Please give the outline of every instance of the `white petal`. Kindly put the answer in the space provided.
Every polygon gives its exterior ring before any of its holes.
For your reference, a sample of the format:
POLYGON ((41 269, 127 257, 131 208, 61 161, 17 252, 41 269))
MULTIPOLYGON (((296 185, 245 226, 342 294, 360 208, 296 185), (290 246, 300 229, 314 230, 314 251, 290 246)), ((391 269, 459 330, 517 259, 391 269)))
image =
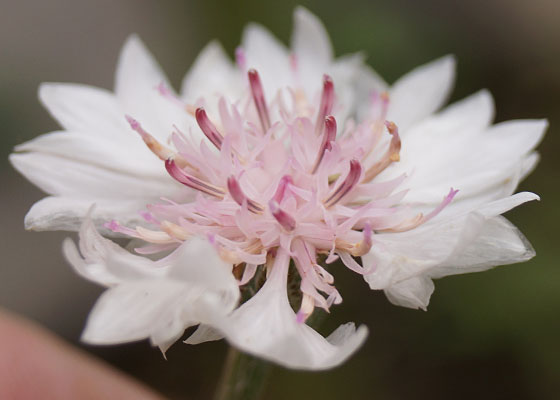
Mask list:
POLYGON ((25 217, 24 223, 25 229, 37 231, 53 230, 78 231, 92 204, 96 205, 91 217, 97 227, 103 234, 115 236, 112 232, 102 226, 106 223, 114 219, 126 226, 135 226, 146 224, 139 212, 145 210, 145 205, 158 199, 118 200, 95 200, 83 198, 57 197, 46 197, 33 205, 25 217))
MULTIPOLYGON (((232 273, 232 265, 222 260, 212 245, 207 240, 197 237, 193 237, 183 244, 175 253, 175 258, 169 259, 173 266, 170 270, 168 276, 169 279, 180 280, 187 282, 221 290, 229 290, 233 287, 232 293, 224 293, 236 298, 239 291, 237 282, 232 273)), ((230 299, 231 303, 237 299, 230 299)))
POLYGON ((526 261, 534 257, 535 251, 527 240, 517 228, 503 217, 498 216, 487 220, 476 238, 459 253, 450 258, 440 267, 435 268, 430 271, 430 277, 439 278, 444 276, 483 271, 499 265, 506 265, 526 261))
POLYGON ((288 53, 284 45, 277 40, 270 32, 260 25, 252 23, 248 25, 243 32, 242 47, 245 52, 246 58, 247 68, 253 68, 257 70, 260 76, 263 85, 266 98, 270 100, 274 97, 279 89, 283 88, 292 82, 292 73, 290 69, 288 53))
POLYGON ((153 93, 156 86, 161 83, 170 86, 168 81, 160 67, 137 35, 132 35, 127 40, 122 49, 117 67, 115 82, 115 92, 118 98, 125 109, 129 109, 142 108, 141 104, 146 94, 153 93))
POLYGON ((483 89, 448 106, 438 114, 438 118, 447 124, 447 130, 458 129, 464 127, 468 127, 476 131, 487 127, 493 122, 495 114, 495 106, 493 98, 490 91, 483 89))
POLYGON ((119 140, 115 137, 111 139, 87 134, 82 132, 66 131, 45 134, 15 147, 15 151, 19 153, 24 152, 33 152, 44 153, 64 158, 70 158, 88 164, 101 164, 104 168, 126 172, 132 174, 167 179, 163 162, 153 154, 135 132, 127 132, 126 140, 119 140), (124 147, 128 151, 123 151, 124 147))
POLYGON ((206 342, 211 341, 215 341, 223 339, 224 337, 219 331, 212 327, 208 325, 200 325, 193 334, 186 339, 184 343, 192 345, 200 344, 206 342))
POLYGON ((358 81, 362 78, 361 73, 364 66, 364 58, 363 54, 355 53, 338 58, 335 62, 324 68, 313 68, 308 77, 301 82, 304 89, 309 95, 311 99, 315 99, 319 102, 319 96, 322 90, 322 81, 320 71, 326 72, 333 80, 335 86, 336 98, 333 113, 336 118, 342 125, 348 116, 352 114, 357 106, 363 105, 364 101, 362 97, 366 91, 370 88, 371 81, 365 79, 358 85, 358 81))
POLYGON ((524 203, 531 201, 540 200, 540 197, 534 193, 528 192, 520 192, 508 197, 488 203, 482 207, 478 208, 477 212, 486 217, 491 217, 499 215, 504 213, 524 203))
POLYGON ((68 240, 63 244, 66 257, 80 275, 102 284, 112 286, 100 298, 91 313, 82 339, 91 343, 104 344, 119 343, 148 338, 164 351, 190 326, 222 319, 233 310, 239 300, 239 289, 232 272, 232 265, 225 262, 218 256, 214 248, 206 240, 195 238, 183 243, 174 253, 156 262, 144 257, 134 255, 99 235, 90 219, 86 219, 80 232, 80 255, 73 244, 68 240))
POLYGON ((320 20, 306 9, 302 7, 296 7, 294 14, 294 29, 292 35, 292 43, 291 48, 296 57, 297 69, 302 84, 315 80, 320 85, 322 74, 327 73, 328 67, 332 60, 333 56, 332 47, 327 32, 320 20))
MULTIPOLYGON (((482 133, 491 124, 494 114, 494 105, 490 92, 482 90, 449 106, 441 112, 422 121, 406 131, 404 135, 401 135, 402 145, 399 162, 393 164, 379 175, 379 180, 386 180, 391 179, 406 173, 412 173, 408 181, 410 187, 414 189, 413 196, 420 190, 432 189, 434 182, 441 183, 437 178, 444 173, 455 178, 461 174, 463 164, 456 162, 456 158, 461 156, 466 146, 476 147, 482 133), (446 168, 440 167, 446 164, 446 168)), ((438 193, 438 201, 442 194, 438 193)))
POLYGON ((375 271, 365 277, 371 288, 388 290, 388 294, 395 303, 415 308, 426 306, 429 300, 430 286, 425 279, 453 274, 472 272, 487 269, 494 266, 524 261, 534 254, 531 247, 513 225, 497 215, 527 201, 535 200, 539 197, 531 193, 520 193, 513 196, 489 203, 485 206, 463 214, 443 219, 435 219, 411 231, 391 234, 378 234, 374 245, 370 253, 362 257, 365 268, 375 265, 375 271), (411 302, 413 289, 418 301, 411 302), (420 281, 409 281, 418 277, 420 281))
MULTIPOLYGON (((493 186, 479 191, 476 193, 467 193, 463 194, 459 193, 449 205, 439 214, 438 218, 444 218, 481 207, 494 201, 502 199, 512 195, 518 186, 520 181, 530 168, 532 168, 538 159, 537 154, 533 153, 523 159, 522 163, 511 170, 511 175, 498 182, 493 186)), ((433 209, 435 202, 428 206, 414 207, 420 212, 429 212, 433 209)))
POLYGON ((428 224, 407 232, 388 234, 376 234, 376 241, 369 253, 361 258, 366 268, 375 265, 375 271, 364 277, 372 289, 386 289, 397 283, 422 274, 434 267, 442 263, 456 252, 460 252, 462 248, 475 238, 484 222, 484 217, 475 213, 470 213, 460 217, 452 218, 432 224, 428 224))
POLYGON ((434 284, 431 278, 423 276, 417 276, 400 282, 393 285, 384 291, 387 297, 393 304, 409 308, 426 310, 431 296, 434 290, 434 284))
POLYGON ((512 120, 497 124, 491 127, 485 134, 486 135, 483 149, 482 157, 490 159, 494 155, 493 163, 497 164, 509 159, 518 159, 527 154, 537 146, 541 141, 548 126, 548 120, 512 120))
POLYGON ((225 320, 219 322, 215 325, 224 335, 229 342, 244 351, 290 368, 317 370, 332 368, 346 360, 363 342, 367 335, 367 328, 363 326, 356 330, 353 324, 348 324, 341 327, 326 339, 308 326, 297 322, 295 314, 289 304, 286 291, 286 278, 289 259, 286 255, 279 252, 271 273, 264 285, 259 292, 236 310, 225 320))
POLYGON ((403 132, 414 123, 425 118, 437 110, 444 104, 448 97, 453 85, 455 77, 455 59, 451 56, 447 56, 430 63, 419 67, 410 72, 398 80, 393 86, 390 91, 390 104, 389 108, 388 119, 395 122, 403 132))
POLYGON ((383 180, 398 176, 405 172, 411 173, 406 185, 410 192, 406 198, 407 202, 433 205, 439 203, 443 195, 452 187, 461 190, 451 207, 466 199, 480 196, 480 204, 485 200, 498 198, 513 192, 521 178, 525 176, 536 161, 530 154, 542 138, 547 127, 546 120, 509 121, 487 128, 493 116, 493 106, 490 96, 485 92, 480 92, 450 107, 438 115, 428 119, 410 129, 402 139, 401 160, 388 168, 378 179, 383 180), (488 192, 495 192, 495 197, 491 198, 487 196, 488 192))
POLYGON ((85 163, 68 157, 41 153, 10 154, 10 161, 16 169, 34 184, 44 191, 50 194, 82 198, 88 197, 93 203, 98 199, 133 199, 137 198, 148 199, 175 194, 181 187, 168 176, 164 176, 160 179, 147 177, 111 169, 101 163, 97 165, 85 163))
POLYGON ((97 137, 104 137, 108 139, 121 137, 123 132, 127 127, 124 115, 114 95, 106 90, 85 85, 60 83, 42 83, 39 89, 39 99, 51 114, 65 129, 89 133, 97 137))
POLYGON ((239 73, 232 63, 220 44, 215 41, 211 41, 199 54, 183 81, 181 92, 182 97, 185 101, 193 103, 202 97, 208 98, 214 96, 225 96, 232 101, 236 100, 240 97, 242 86, 241 84, 242 80, 239 73))
MULTIPOLYGON (((334 110, 334 115, 338 121, 344 122, 349 114, 354 114, 356 107, 361 107, 367 109, 370 103, 372 91, 376 89, 380 83, 375 77, 373 70, 365 65, 364 61, 365 57, 360 53, 347 55, 339 58, 328 66, 326 71, 332 78, 335 85, 336 99, 334 110)), ((303 84, 307 93, 318 101, 318 95, 322 89, 321 84, 321 80, 318 74, 319 69, 315 69, 309 78, 307 78, 303 84)))
POLYGON ((144 339, 150 337, 155 328, 161 325, 165 326, 168 331, 168 337, 159 341, 164 341, 183 332, 185 328, 179 317, 180 310, 177 303, 179 299, 186 297, 184 285, 170 281, 138 281, 116 286, 103 293, 90 313, 82 338, 86 342, 94 344, 115 344, 144 339))
POLYGON ((540 156, 538 152, 534 151, 524 158, 522 164, 520 177, 520 181, 524 180, 527 176, 531 174, 536 167, 538 163, 540 160, 540 156))
POLYGON ((105 286, 113 286, 127 281, 131 281, 162 277, 170 267, 157 267, 153 261, 147 258, 132 254, 111 241, 101 236, 95 227, 89 215, 87 215, 80 229, 79 236, 79 253, 74 243, 67 238, 63 244, 63 251, 66 258, 78 274, 87 279, 105 286))
MULTIPOLYGON (((172 101, 161 96, 156 89, 156 83, 143 87, 141 82, 135 93, 120 96, 126 99, 119 99, 114 95, 104 90, 84 85, 48 83, 40 85, 39 96, 44 105, 66 130, 86 135, 86 140, 105 142, 107 147, 112 145, 116 151, 125 147, 130 150, 127 153, 129 157, 140 158, 137 162, 141 166, 146 159, 149 167, 153 166, 157 158, 151 154, 137 133, 133 131, 125 119, 125 115, 129 114, 137 118, 142 124, 144 128, 159 140, 164 143, 175 125, 184 132, 188 132, 188 128, 194 125, 194 119, 180 107, 172 101)), ((80 149, 82 153, 89 149, 80 149)), ((121 158, 127 156, 121 152, 121 158)))
MULTIPOLYGON (((222 292, 224 297, 228 297, 227 303, 237 302, 238 290, 237 282, 231 272, 231 265, 222 260, 208 241, 197 237, 192 238, 182 244, 170 255, 156 262, 144 257, 132 254, 108 239, 101 236, 88 215, 81 227, 79 236, 80 240, 79 244, 81 256, 78 261, 76 250, 71 248, 70 244, 64 244, 65 253, 79 273, 88 279, 107 286, 139 280, 164 278, 168 280, 185 282, 222 292), (107 273, 103 276, 97 273, 90 274, 89 269, 93 264, 96 272, 100 267, 107 273)), ((215 298, 209 298, 209 302, 214 302, 215 298)))
POLYGON ((388 91, 388 85, 372 68, 367 65, 362 65, 355 74, 354 90, 356 99, 357 113, 358 120, 363 120, 371 113, 371 97, 374 93, 379 94, 388 91))
POLYGON ((175 124, 183 132, 188 132, 188 128, 195 125, 194 118, 187 113, 178 105, 158 93, 157 86, 162 84, 172 91, 171 86, 160 67, 141 41, 136 35, 132 35, 124 45, 119 60, 116 73, 115 92, 123 112, 137 119, 147 131, 162 142, 166 143, 167 139, 171 133, 175 124))

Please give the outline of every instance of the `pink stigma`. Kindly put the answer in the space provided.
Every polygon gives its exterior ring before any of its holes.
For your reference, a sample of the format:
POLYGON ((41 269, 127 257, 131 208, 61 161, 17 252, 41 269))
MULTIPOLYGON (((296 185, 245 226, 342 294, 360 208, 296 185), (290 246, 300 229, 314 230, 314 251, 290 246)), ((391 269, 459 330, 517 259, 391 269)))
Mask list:
POLYGON ((335 119, 331 114, 325 118, 324 123, 325 128, 324 131, 323 138, 316 161, 312 170, 313 175, 316 172, 323 158, 326 151, 332 148, 331 144, 336 138, 337 128, 337 124, 335 119))
POLYGON ((323 128, 324 124, 323 122, 327 115, 331 114, 333 107, 335 94, 334 91, 334 84, 331 77, 325 74, 323 78, 323 89, 320 104, 315 127, 315 131, 316 135, 320 134, 323 128))
POLYGON ((214 144, 216 148, 221 149, 223 138, 215 126, 210 120, 205 112, 204 108, 201 107, 197 109, 195 114, 197 122, 200 128, 209 140, 214 144))
POLYGON ((296 222, 294 218, 290 215, 281 209, 278 204, 274 199, 269 202, 269 208, 272 214, 277 221, 285 230, 289 231, 293 231, 296 226, 296 222))
POLYGON ((261 81, 258 72, 254 69, 250 69, 248 72, 248 76, 251 90, 253 98, 259 117, 264 134, 269 130, 271 125, 267 106, 261 81))
POLYGON ((178 167, 173 159, 169 159, 164 162, 167 172, 168 170, 169 175, 179 182, 191 188, 202 192, 219 198, 223 198, 225 194, 224 190, 220 188, 188 174, 178 167))
POLYGON ((227 184, 228 190, 231 196, 236 203, 242 206, 246 201, 248 210, 254 213, 260 214, 264 210, 262 206, 254 201, 250 199, 248 199, 242 190, 236 178, 231 175, 227 180, 227 184))
POLYGON ((350 169, 347 176, 340 186, 326 199, 324 203, 327 208, 337 203, 353 189, 357 184, 361 175, 362 169, 361 165, 359 161, 355 159, 350 161, 350 169))
POLYGON ((285 196, 286 190, 289 184, 293 183, 292 177, 289 175, 284 175, 280 180, 275 193, 273 197, 273 200, 279 203, 283 200, 284 196, 285 196))

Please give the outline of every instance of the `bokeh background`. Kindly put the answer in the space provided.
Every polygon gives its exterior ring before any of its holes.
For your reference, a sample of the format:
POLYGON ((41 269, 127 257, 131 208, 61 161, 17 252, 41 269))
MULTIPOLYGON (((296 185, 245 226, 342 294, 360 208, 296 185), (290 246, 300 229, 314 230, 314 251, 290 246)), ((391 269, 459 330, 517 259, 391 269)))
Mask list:
MULTIPOLYGON (((507 214, 536 247, 537 257, 528 263, 498 268, 484 273, 440 279, 427 313, 394 307, 380 293, 372 292, 353 274, 336 274, 345 303, 335 308, 325 327, 325 333, 344 320, 366 323, 372 332, 365 346, 346 364, 330 372, 304 373, 275 368, 266 399, 305 398, 340 399, 557 399, 560 395, 560 272, 558 265, 560 185, 560 1, 473 0, 455 3, 446 0, 336 1, 299 1, 319 16, 328 27, 337 55, 362 50, 369 54, 369 62, 389 83, 416 66, 451 52, 458 58, 458 80, 452 101, 486 87, 495 95, 498 121, 516 118, 549 118, 551 126, 540 148, 542 163, 520 188, 540 193, 543 201, 526 205, 507 214)), ((0 306, 34 319, 67 340, 127 372, 171 398, 210 399, 227 350, 223 342, 192 347, 178 344, 170 349, 167 362, 146 342, 114 347, 91 347, 79 343, 80 331, 100 289, 74 275, 61 257, 61 241, 68 234, 26 232, 23 228, 23 215, 43 194, 15 172, 6 160, 13 145, 58 128, 37 102, 36 93, 40 81, 80 82, 111 89, 118 51, 128 34, 138 32, 176 86, 200 49, 211 39, 219 38, 231 55, 248 21, 261 22, 287 43, 291 29, 291 13, 297 2, 290 0, 269 2, 258 0, 217 1, 73 0, 0 0, 0 201, 2 216, 0 227, 0 306)))

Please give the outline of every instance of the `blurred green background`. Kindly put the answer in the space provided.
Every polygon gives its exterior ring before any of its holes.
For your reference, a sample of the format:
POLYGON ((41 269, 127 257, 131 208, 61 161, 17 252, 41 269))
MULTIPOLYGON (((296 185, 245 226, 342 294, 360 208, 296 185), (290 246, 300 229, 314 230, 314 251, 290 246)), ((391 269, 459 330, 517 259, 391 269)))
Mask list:
POLYGON ((219 38, 231 55, 248 21, 261 22, 285 42, 290 38, 292 10, 296 4, 305 5, 322 19, 329 30, 337 55, 362 50, 369 55, 368 61, 389 83, 417 65, 453 52, 458 58, 458 80, 452 101, 486 87, 495 95, 498 121, 516 118, 550 118, 550 130, 539 148, 543 161, 520 189, 540 193, 542 202, 528 204, 506 215, 530 238, 538 256, 528 263, 498 268, 484 273, 440 279, 427 312, 392 307, 382 293, 371 292, 359 278, 349 273, 336 274, 344 304, 334 308, 324 332, 347 320, 368 324, 372 333, 363 348, 346 364, 330 372, 304 373, 275 368, 266 399, 304 398, 341 399, 560 399, 560 272, 557 261, 560 193, 559 123, 560 119, 560 1, 475 0, 460 2, 442 0, 344 1, 226 1, 62 0, 0 0, 0 164, 2 220, 0 235, 3 260, 0 272, 0 305, 37 321, 71 342, 121 368, 171 398, 205 399, 211 397, 225 354, 226 344, 214 343, 192 347, 178 344, 169 349, 167 361, 145 342, 108 348, 81 345, 78 340, 85 318, 101 289, 75 276, 61 257, 61 241, 68 234, 25 232, 22 220, 28 208, 43 195, 10 167, 6 159, 13 145, 58 128, 37 101, 36 90, 41 81, 70 81, 112 88, 113 74, 120 47, 129 33, 138 32, 176 86, 200 49, 212 38, 219 38))

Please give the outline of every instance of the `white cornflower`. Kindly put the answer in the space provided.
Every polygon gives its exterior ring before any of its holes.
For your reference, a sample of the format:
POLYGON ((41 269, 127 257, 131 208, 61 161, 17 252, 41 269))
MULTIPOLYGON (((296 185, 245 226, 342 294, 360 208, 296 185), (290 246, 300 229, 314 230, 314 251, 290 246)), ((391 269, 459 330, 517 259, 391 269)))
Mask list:
POLYGON ((528 120, 492 124, 493 104, 489 92, 481 91, 438 112, 446 100, 454 79, 454 59, 448 56, 416 69, 388 87, 356 54, 335 60, 327 34, 317 18, 300 7, 295 13, 295 25, 290 51, 258 25, 249 25, 232 64, 217 43, 211 43, 201 53, 183 82, 181 94, 177 96, 139 39, 133 36, 125 45, 117 69, 115 94, 82 85, 42 84, 39 97, 64 129, 19 145, 10 160, 21 173, 52 196, 35 204, 26 217, 26 227, 39 230, 80 230, 79 252, 69 239, 63 244, 66 257, 81 275, 107 287, 91 313, 82 339, 92 343, 117 343, 148 338, 164 351, 191 326, 200 326, 185 342, 192 344, 224 338, 237 348, 287 367, 305 369, 326 369, 342 363, 364 342, 368 328, 345 323, 325 339, 306 323, 317 307, 326 310, 344 298, 335 287, 337 261, 363 277, 372 289, 383 289, 391 302, 402 306, 426 309, 434 287, 432 279, 528 260, 535 254, 528 242, 501 214, 538 196, 532 193, 513 194, 520 180, 532 170, 539 158, 534 150, 544 134, 547 122, 528 120), (134 251, 125 250, 98 233, 132 238, 134 251))

